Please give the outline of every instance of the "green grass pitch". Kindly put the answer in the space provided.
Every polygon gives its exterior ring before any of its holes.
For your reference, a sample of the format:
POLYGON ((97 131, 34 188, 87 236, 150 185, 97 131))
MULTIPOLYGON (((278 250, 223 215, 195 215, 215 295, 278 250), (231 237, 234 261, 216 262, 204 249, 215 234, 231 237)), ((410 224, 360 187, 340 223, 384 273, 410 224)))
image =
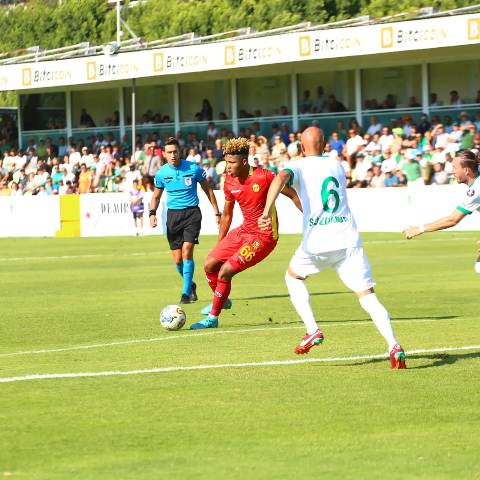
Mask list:
POLYGON ((188 326, 199 319, 198 310, 212 298, 202 274, 202 262, 215 238, 203 237, 196 251, 196 280, 199 285, 199 303, 186 306, 187 324, 180 332, 165 332, 158 323, 161 307, 179 302, 181 283, 172 263, 165 238, 55 239, 0 239, 0 476, 27 480, 262 479, 318 478, 325 479, 480 479, 480 415, 480 326, 478 299, 480 276, 473 271, 477 233, 433 233, 407 243, 400 234, 363 234, 377 286, 377 293, 392 315, 397 335, 406 350, 432 350, 453 347, 450 351, 423 352, 408 356, 406 371, 391 371, 386 359, 350 357, 379 355, 387 348, 353 294, 349 293, 332 271, 308 279, 312 303, 327 340, 306 357, 297 357, 292 351, 305 332, 290 303, 284 283, 284 270, 301 237, 283 235, 275 252, 266 261, 235 278, 231 294, 235 307, 222 315, 218 331, 190 332, 188 326), (138 371, 157 368, 157 373, 21 380, 25 375, 138 371), (345 358, 341 360, 271 365, 230 366, 236 364, 345 358), (203 365, 223 368, 174 370, 203 365), (20 381, 1 382, 16 376, 20 381))

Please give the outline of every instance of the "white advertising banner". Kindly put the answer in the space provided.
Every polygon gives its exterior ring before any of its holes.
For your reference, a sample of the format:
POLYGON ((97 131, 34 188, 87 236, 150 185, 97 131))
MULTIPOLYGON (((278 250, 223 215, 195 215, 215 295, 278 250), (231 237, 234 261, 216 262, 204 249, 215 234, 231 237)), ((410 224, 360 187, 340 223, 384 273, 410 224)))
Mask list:
POLYGON ((0 91, 30 89, 59 86, 64 86, 175 74, 189 73, 320 59, 436 48, 480 43, 480 14, 431 18, 390 23, 331 29, 324 29, 267 36, 194 45, 120 53, 116 55, 100 55, 71 59, 7 65, 0 66, 0 91))
POLYGON ((53 237, 60 228, 60 208, 58 196, 23 196, 21 197, 0 197, 0 237, 53 237))
MULTIPOLYGON (((465 185, 450 185, 409 188, 353 189, 348 190, 349 203, 360 231, 365 232, 400 232, 410 225, 417 225, 430 222, 451 213, 459 203, 466 189, 465 185)), ((60 228, 60 213, 59 196, 25 196, 23 197, 0 197, 0 237, 53 237, 60 228)), ((136 231, 130 207, 130 197, 126 194, 86 194, 80 196, 81 236, 90 237, 135 235, 136 231)), ((302 233, 302 216, 289 199, 281 195, 276 204, 279 218, 279 229, 281 234, 302 233)), ((144 235, 163 235, 166 231, 166 197, 162 198, 157 214, 160 223, 156 229, 149 228, 148 207, 152 193, 145 195, 144 235)), ((217 235, 218 228, 212 207, 203 192, 199 192, 202 215, 202 235, 217 235)), ((475 212, 462 220, 454 230, 473 231, 480 231, 480 214, 475 212)), ((241 224, 243 220, 239 207, 235 205, 232 228, 241 224)), ((224 196, 222 191, 216 191, 219 209, 223 208, 224 196)))
MULTIPOLYGON (((454 210, 466 188, 464 185, 451 185, 403 188, 348 189, 349 204, 361 232, 402 232, 407 226, 427 223, 449 214, 454 210)), ((125 194, 89 194, 80 196, 81 220, 81 236, 108 236, 135 235, 133 216, 130 210, 129 196, 125 194)), ((302 233, 302 215, 288 198, 280 195, 276 205, 279 218, 279 230, 281 234, 302 233)), ((203 192, 199 192, 202 215, 202 235, 217 235, 218 229, 212 207, 203 192)), ((166 208, 164 196, 157 212, 159 225, 155 230, 149 228, 148 205, 152 194, 147 194, 145 198, 144 235, 155 234, 160 235, 166 233, 166 208)), ((475 212, 460 223, 454 230, 480 230, 480 214, 475 212)), ((231 228, 241 225, 243 219, 239 208, 236 204, 231 228)), ((223 208, 224 196, 222 191, 215 191, 219 207, 223 208)))

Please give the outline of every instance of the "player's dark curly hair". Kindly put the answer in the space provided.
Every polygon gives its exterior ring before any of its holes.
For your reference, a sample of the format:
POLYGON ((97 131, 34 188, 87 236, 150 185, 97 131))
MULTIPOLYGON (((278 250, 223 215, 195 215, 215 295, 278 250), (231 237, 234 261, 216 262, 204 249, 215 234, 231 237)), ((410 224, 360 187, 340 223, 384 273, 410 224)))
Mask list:
POLYGON ((244 157, 248 157, 250 143, 248 139, 243 137, 237 137, 239 138, 234 138, 228 141, 225 145, 223 149, 224 155, 238 155, 244 157))

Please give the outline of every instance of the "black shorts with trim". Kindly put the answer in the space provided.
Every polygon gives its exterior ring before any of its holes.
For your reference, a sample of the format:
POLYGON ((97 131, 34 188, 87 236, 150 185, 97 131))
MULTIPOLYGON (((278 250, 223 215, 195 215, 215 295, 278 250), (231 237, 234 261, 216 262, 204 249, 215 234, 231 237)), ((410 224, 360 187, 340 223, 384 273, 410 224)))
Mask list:
POLYGON ((167 220, 166 224, 167 228, 167 237, 171 250, 181 249, 184 242, 187 242, 195 244, 199 243, 198 238, 200 233, 201 227, 202 216, 200 208, 197 206, 178 210, 167 209, 167 220))

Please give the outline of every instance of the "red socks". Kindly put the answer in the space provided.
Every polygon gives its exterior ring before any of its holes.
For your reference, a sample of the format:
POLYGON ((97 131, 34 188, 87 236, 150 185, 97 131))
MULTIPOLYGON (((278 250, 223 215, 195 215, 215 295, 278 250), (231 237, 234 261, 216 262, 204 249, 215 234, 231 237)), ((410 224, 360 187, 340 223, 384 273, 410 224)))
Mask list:
POLYGON ((214 290, 213 303, 212 308, 210 314, 216 317, 218 317, 225 303, 229 296, 231 289, 231 281, 227 281, 223 280, 217 278, 216 290, 214 290))
POLYGON ((206 277, 208 285, 209 285, 213 292, 215 292, 217 286, 218 278, 218 272, 214 272, 210 273, 211 272, 205 272, 206 277))

